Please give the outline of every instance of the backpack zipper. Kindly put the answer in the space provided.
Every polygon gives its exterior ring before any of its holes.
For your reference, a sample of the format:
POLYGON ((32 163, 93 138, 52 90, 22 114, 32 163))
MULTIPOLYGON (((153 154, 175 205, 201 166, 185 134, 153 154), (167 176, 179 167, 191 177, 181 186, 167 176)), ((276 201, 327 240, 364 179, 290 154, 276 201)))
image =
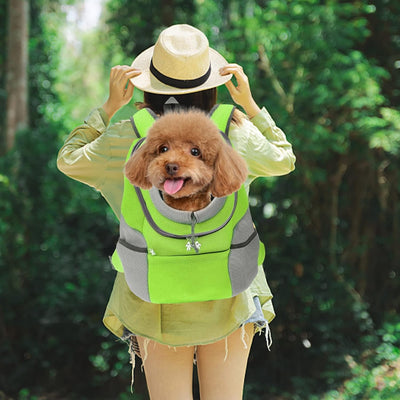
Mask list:
MULTIPOLYGON (((187 238, 188 242, 187 246, 190 246, 189 251, 191 247, 198 255, 200 248, 200 244, 197 239, 194 232, 194 228, 197 221, 196 216, 192 212, 192 229, 191 236, 187 238)), ((118 239, 119 243, 130 250, 135 251, 141 253, 148 253, 148 249, 145 247, 139 247, 132 244, 128 242, 121 238, 118 239)), ((231 244, 230 249, 239 249, 247 246, 257 235, 257 231, 254 229, 253 233, 243 242, 234 244, 231 244)))
POLYGON ((149 250, 145 247, 139 247, 132 244, 128 242, 121 238, 119 238, 118 242, 125 247, 131 250, 142 253, 147 253, 148 251, 149 250))
POLYGON ((243 242, 235 244, 231 244, 230 250, 231 249, 238 249, 244 247, 245 247, 257 236, 257 232, 255 228, 253 232, 253 233, 249 236, 247 240, 243 242))
POLYGON ((191 215, 191 227, 190 246, 196 251, 194 252, 199 253, 200 247, 200 245, 195 235, 195 226, 198 221, 196 216, 194 212, 192 212, 191 215))

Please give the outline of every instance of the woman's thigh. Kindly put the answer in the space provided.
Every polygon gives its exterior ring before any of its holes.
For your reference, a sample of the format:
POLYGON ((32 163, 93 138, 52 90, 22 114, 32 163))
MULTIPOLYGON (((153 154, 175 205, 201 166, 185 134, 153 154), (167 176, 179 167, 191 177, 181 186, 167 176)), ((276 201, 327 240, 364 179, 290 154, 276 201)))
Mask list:
POLYGON ((192 386, 194 346, 184 347, 171 347, 137 336, 141 355, 142 356, 148 390, 151 400, 188 400, 192 399, 192 386))
POLYGON ((247 363, 254 332, 254 325, 250 323, 234 332, 226 338, 214 343, 207 345, 202 345, 197 347, 197 364, 200 388, 201 400, 241 400, 243 395, 243 389, 247 363))

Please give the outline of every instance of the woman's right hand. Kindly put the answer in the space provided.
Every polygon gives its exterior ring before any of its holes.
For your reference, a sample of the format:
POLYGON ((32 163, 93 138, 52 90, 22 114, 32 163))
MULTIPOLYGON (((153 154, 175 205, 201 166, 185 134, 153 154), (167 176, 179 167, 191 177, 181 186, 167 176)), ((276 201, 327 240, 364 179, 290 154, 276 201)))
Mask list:
POLYGON ((109 96, 106 102, 104 103, 103 108, 109 117, 111 119, 114 114, 123 106, 127 104, 131 100, 133 93, 134 87, 130 80, 132 78, 141 74, 141 71, 138 70, 126 65, 117 65, 112 68, 110 73, 109 90, 109 96))
POLYGON ((230 80, 225 84, 234 102, 242 107, 250 119, 260 112, 260 108, 253 99, 247 75, 244 73, 243 69, 240 65, 236 64, 228 64, 220 69, 220 73, 223 77, 225 75, 232 74, 236 78, 237 86, 230 80))

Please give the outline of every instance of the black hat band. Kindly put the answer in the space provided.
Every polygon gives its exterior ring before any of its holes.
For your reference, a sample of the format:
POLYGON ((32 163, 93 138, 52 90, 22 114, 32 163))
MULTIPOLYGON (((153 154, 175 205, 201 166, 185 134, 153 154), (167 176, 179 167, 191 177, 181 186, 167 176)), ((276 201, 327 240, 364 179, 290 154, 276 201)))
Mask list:
POLYGON ((211 73, 211 63, 205 74, 200 77, 195 79, 185 80, 177 79, 169 77, 165 75, 158 70, 156 68, 153 63, 153 58, 150 64, 150 70, 153 75, 160 81, 166 85, 182 89, 189 88, 193 88, 201 85, 206 82, 209 77, 211 73))

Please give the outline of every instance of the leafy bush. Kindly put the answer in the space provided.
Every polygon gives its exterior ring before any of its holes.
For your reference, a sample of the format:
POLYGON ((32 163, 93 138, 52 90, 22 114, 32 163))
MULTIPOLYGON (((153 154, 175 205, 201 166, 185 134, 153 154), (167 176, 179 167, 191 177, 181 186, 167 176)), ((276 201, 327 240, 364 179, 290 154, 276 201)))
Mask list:
MULTIPOLYGON (((348 356, 347 360, 352 372, 353 378, 345 382, 341 389, 329 392, 323 398, 323 400, 393 400, 398 398, 400 391, 400 323, 397 318, 397 322, 385 323, 379 331, 379 346, 364 360, 357 362, 352 358, 348 356)), ((313 396, 310 400, 314 400, 313 396)))
MULTIPOLYGON (((277 318, 271 325, 274 341, 270 354, 262 337, 256 337, 250 357, 246 386, 246 398, 254 400, 273 396, 277 399, 395 399, 399 388, 399 326, 395 319, 385 323, 384 314, 394 315, 400 304, 400 271, 399 134, 398 89, 394 54, 399 48, 397 29, 399 6, 394 0, 349 2, 238 0, 175 1, 176 11, 169 2, 154 1, 142 8, 125 0, 109 0, 110 24, 102 36, 107 65, 117 59, 131 60, 136 53, 153 42, 162 24, 192 22, 208 34, 211 45, 223 53, 229 61, 241 63, 250 79, 256 100, 266 107, 294 145, 298 168, 287 177, 261 179, 252 186, 252 205, 258 229, 267 246, 266 273, 273 292, 277 318)), ((21 399, 45 398, 45 392, 68 393, 68 399, 105 398, 129 398, 130 370, 125 346, 113 340, 99 322, 114 278, 106 259, 112 250, 117 228, 113 217, 98 193, 66 178, 56 170, 55 157, 66 126, 76 125, 71 112, 81 91, 79 71, 71 67, 66 84, 75 79, 70 92, 59 100, 52 89, 59 73, 58 54, 64 41, 59 39, 58 23, 44 24, 43 9, 56 10, 60 0, 31 2, 30 81, 31 130, 19 134, 15 150, 0 160, 0 376, 0 389, 21 399)), ((4 77, 0 78, 0 99, 5 99, 4 77)), ((0 68, 4 72, 5 46, 1 47, 0 68)), ((6 28, 6 13, 0 12, 2 31, 6 28)), ((221 89, 221 101, 231 101, 225 89, 221 89)), ((90 102, 94 93, 87 89, 90 102)))
MULTIPOLYGON (((2 278, 0 282, 0 303, 7 306, 1 308, 0 320, 2 328, 1 332, 0 353, 2 360, 0 371, 0 386, 10 393, 16 393, 21 387, 21 383, 27 388, 38 390, 42 386, 55 391, 60 383, 65 389, 71 384, 76 390, 89 391, 104 383, 105 377, 99 381, 94 372, 98 366, 91 358, 99 352, 107 334, 101 323, 102 313, 108 300, 105 294, 111 291, 114 274, 106 258, 112 251, 117 232, 117 225, 103 199, 94 191, 63 176, 56 168, 55 160, 60 144, 55 133, 63 128, 47 124, 35 130, 19 132, 15 150, 0 160, 0 267, 2 278)), ((102 374, 115 378, 114 369, 120 367, 121 357, 116 350, 106 359, 110 368, 102 374)), ((129 382, 128 355, 126 374, 120 374, 129 382)))

